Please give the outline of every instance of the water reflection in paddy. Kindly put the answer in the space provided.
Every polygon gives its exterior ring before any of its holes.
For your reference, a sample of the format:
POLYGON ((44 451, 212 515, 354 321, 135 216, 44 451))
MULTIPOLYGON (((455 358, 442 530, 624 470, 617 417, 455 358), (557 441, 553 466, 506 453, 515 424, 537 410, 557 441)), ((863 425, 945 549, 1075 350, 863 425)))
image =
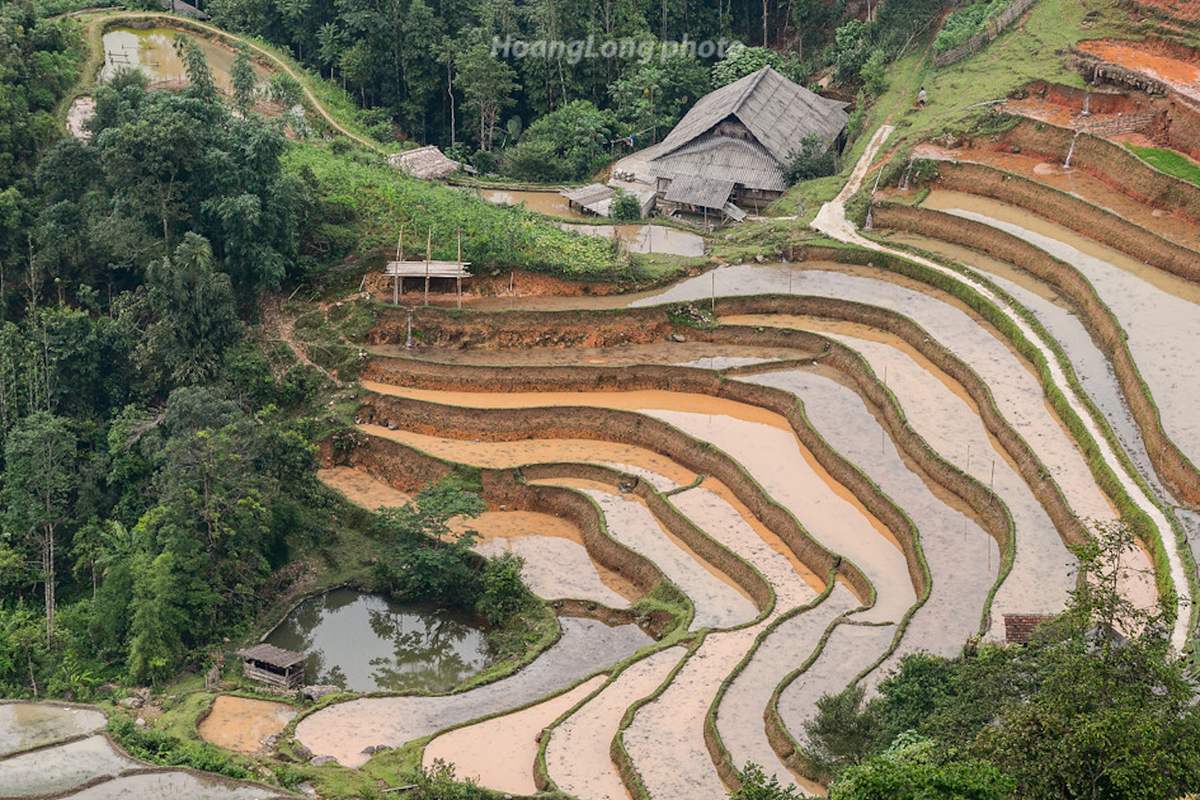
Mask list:
POLYGON ((561 224, 560 228, 585 235, 610 239, 616 238, 622 251, 640 254, 666 254, 690 257, 704 256, 704 238, 696 234, 660 225, 599 225, 561 224))
MULTIPOLYGON (((187 82, 186 68, 175 47, 175 38, 181 35, 197 44, 207 59, 214 82, 221 91, 228 93, 232 91, 231 71, 236 54, 234 50, 203 37, 190 36, 172 28, 139 29, 125 27, 108 30, 102 37, 105 61, 99 75, 100 82, 108 82, 120 69, 137 69, 143 72, 152 86, 184 86, 187 82)), ((252 61, 252 66, 259 80, 265 80, 271 73, 266 68, 252 61)))
POLYGON ((487 202, 499 205, 515 206, 522 205, 528 210, 551 216, 578 219, 584 219, 582 215, 571 209, 566 199, 557 190, 481 189, 478 194, 487 202))
POLYGON ((355 691, 446 691, 487 665, 492 658, 484 633, 463 614, 447 610, 394 602, 380 595, 365 594, 349 589, 337 589, 301 602, 264 641, 282 648, 307 652, 305 679, 311 683, 333 684, 355 691))

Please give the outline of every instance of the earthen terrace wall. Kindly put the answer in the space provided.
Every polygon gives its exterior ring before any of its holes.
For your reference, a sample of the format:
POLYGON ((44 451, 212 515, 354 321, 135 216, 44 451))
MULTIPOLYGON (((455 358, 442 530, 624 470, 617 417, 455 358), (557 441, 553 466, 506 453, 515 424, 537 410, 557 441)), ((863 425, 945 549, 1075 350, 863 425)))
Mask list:
POLYGON ((984 224, 934 210, 885 203, 875 206, 875 217, 878 225, 917 233, 975 249, 1025 270, 1047 283, 1072 303, 1098 346, 1111 363, 1127 404, 1139 428, 1148 454, 1161 479, 1181 501, 1194 505, 1200 502, 1200 473, 1169 437, 1163 427, 1159 412, 1128 348, 1123 329, 1087 279, 1075 268, 1017 237, 984 224))
POLYGON ((1190 281, 1200 282, 1200 253, 1169 241, 1140 226, 1079 198, 1032 180, 987 165, 971 162, 939 162, 937 183, 942 188, 985 196, 1023 208, 1154 266, 1190 281))

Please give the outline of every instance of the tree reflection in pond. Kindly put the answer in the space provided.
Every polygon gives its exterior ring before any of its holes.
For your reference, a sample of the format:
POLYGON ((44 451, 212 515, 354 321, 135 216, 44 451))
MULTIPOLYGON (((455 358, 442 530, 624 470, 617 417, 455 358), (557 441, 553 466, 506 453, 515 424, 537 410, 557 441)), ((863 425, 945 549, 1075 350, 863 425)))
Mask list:
POLYGON ((365 594, 349 589, 338 589, 301 602, 265 640, 279 647, 307 652, 305 681, 331 684, 357 691, 446 691, 488 664, 491 658, 484 633, 463 614, 425 606, 396 603, 380 595, 365 594))

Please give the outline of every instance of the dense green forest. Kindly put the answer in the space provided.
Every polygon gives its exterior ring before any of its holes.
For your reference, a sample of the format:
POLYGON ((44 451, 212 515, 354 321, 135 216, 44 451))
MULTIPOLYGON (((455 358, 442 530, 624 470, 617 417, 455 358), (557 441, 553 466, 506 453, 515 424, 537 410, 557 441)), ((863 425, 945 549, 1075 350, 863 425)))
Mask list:
POLYGON ((427 2, 423 0, 210 0, 204 7, 221 27, 258 36, 286 48, 305 65, 342 84, 364 107, 372 133, 382 141, 407 140, 439 144, 487 172, 498 171, 524 180, 581 180, 631 146, 641 147, 663 137, 697 98, 769 63, 801 84, 831 74, 848 100, 864 85, 860 106, 885 88, 884 67, 936 28, 944 0, 892 0, 865 20, 868 5, 840 0, 662 0, 536 0, 532 2, 427 2))

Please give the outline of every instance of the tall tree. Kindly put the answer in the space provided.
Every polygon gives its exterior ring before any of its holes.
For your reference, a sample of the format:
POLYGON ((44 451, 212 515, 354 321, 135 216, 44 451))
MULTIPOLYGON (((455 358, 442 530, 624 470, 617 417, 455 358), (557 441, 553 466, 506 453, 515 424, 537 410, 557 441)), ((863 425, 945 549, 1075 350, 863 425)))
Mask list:
POLYGON ((76 440, 66 420, 40 410, 20 420, 13 428, 6 440, 2 498, 4 502, 3 519, 5 532, 11 538, 25 540, 38 555, 44 592, 47 642, 53 641, 56 603, 56 580, 57 544, 62 527, 69 517, 71 496, 75 488, 74 465, 76 454, 76 440))
POLYGON ((239 43, 237 53, 230 73, 235 105, 243 115, 248 114, 253 107, 257 79, 251 63, 249 51, 244 43, 239 43))
POLYGON ((512 96, 517 87, 515 72, 511 67, 494 57, 489 44, 479 42, 469 48, 463 55, 459 64, 459 85, 463 91, 467 106, 475 111, 477 115, 479 149, 488 151, 492 149, 496 127, 502 110, 513 104, 512 96))

